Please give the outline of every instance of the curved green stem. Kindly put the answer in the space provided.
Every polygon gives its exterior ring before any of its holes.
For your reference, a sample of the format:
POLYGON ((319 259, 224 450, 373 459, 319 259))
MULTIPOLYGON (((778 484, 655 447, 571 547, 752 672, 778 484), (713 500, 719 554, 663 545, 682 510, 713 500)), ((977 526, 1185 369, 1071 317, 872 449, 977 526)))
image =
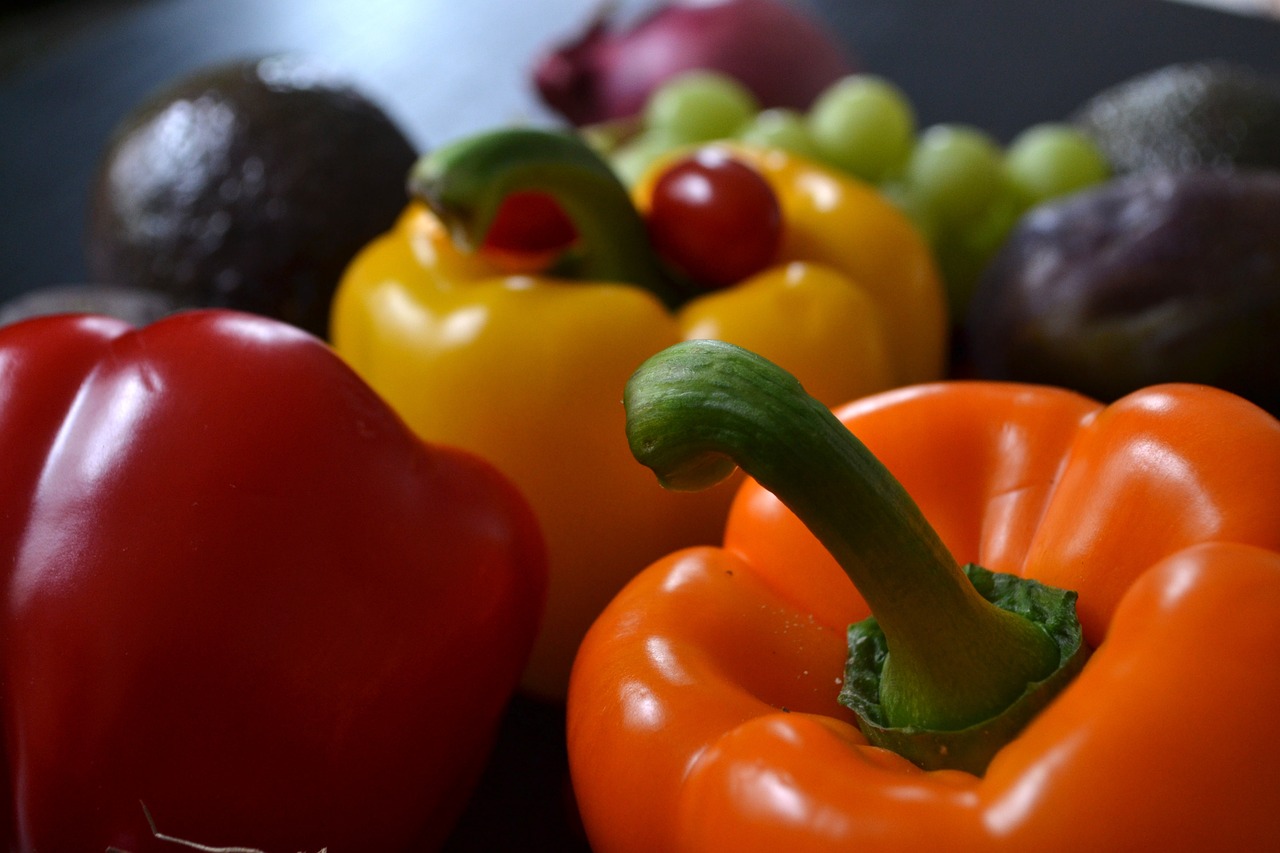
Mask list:
POLYGON ((817 536, 848 574, 870 606, 889 646, 879 684, 879 701, 890 726, 953 732, 987 721, 1018 701, 1031 685, 1053 674, 1062 663, 1058 643, 1029 619, 991 604, 975 589, 908 494, 876 458, 826 407, 809 396, 788 372, 740 348, 717 341, 689 341, 651 357, 632 377, 625 391, 628 437, 636 459, 653 469, 666 487, 693 491, 713 484, 739 466, 782 500, 817 536))
POLYGON ((465 248, 480 245, 504 200, 514 192, 538 191, 554 198, 578 231, 581 247, 574 275, 584 279, 630 283, 650 290, 668 305, 677 305, 684 295, 665 272, 651 250, 644 221, 632 203, 630 195, 608 164, 580 138, 571 133, 525 128, 489 132, 464 139, 424 155, 413 168, 409 178, 409 193, 425 202, 449 229, 453 239, 465 248))

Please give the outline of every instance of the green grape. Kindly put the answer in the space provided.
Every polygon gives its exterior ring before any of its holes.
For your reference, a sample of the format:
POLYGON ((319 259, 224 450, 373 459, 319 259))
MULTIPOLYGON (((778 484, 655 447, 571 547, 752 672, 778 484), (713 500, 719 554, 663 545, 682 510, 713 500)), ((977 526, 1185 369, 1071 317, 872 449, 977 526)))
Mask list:
POLYGON ((577 129, 579 136, 586 144, 598 153, 606 157, 639 133, 643 132, 644 128, 639 119, 632 117, 583 126, 577 129))
POLYGON ((804 116, 793 110, 782 108, 772 108, 760 112, 748 123, 739 130, 737 136, 740 141, 749 145, 780 149, 808 158, 817 159, 819 155, 808 131, 804 116))
POLYGON ((1044 123, 1027 128, 1011 142, 1005 153, 1007 172, 1031 202, 1039 202, 1076 191, 1101 182, 1109 176, 1110 169, 1103 155, 1091 139, 1077 128, 1061 123, 1044 123))
POLYGON ((932 244, 935 240, 936 225, 929 212, 903 181, 890 181, 879 186, 880 193, 898 208, 912 223, 926 241, 932 244))
POLYGON ((991 137, 977 128, 955 124, 938 124, 927 129, 918 140, 907 168, 907 182, 912 193, 940 225, 946 228, 980 216, 1007 187, 1008 182, 1004 174, 1003 150, 991 137))
POLYGON ((827 88, 812 104, 807 115, 808 130, 819 153, 827 163, 869 182, 880 183, 901 173, 911 152, 915 131, 915 114, 907 97, 893 84, 874 75, 854 74, 843 78, 827 88))
POLYGON ((608 154, 607 159, 613 170, 625 185, 634 186, 657 159, 680 144, 664 131, 655 129, 648 129, 634 136, 608 154))
POLYGON ((977 215, 967 220, 936 231, 932 242, 946 288, 952 322, 957 325, 963 321, 979 278, 1005 241, 1027 207, 1022 192, 1006 177, 985 208, 977 215))
POLYGON ((647 128, 660 130, 679 142, 693 143, 731 137, 759 111, 758 101, 746 87, 733 78, 721 73, 705 71, 690 71, 670 78, 652 93, 645 108, 644 121, 647 128))

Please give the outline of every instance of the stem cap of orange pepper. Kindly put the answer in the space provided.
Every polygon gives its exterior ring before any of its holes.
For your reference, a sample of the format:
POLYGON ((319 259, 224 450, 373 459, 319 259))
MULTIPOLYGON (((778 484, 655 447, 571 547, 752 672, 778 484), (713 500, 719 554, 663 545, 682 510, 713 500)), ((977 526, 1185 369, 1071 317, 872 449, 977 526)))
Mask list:
POLYGON ((1010 740, 1078 673, 1087 655, 1075 609, 1075 594, 974 566, 962 571, 909 495, 872 453, 786 371, 743 348, 719 341, 701 340, 679 343, 650 358, 635 373, 626 387, 627 431, 633 454, 669 488, 696 490, 716 483, 739 466, 784 502, 830 551, 871 606, 874 617, 850 627, 850 656, 841 698, 856 714, 866 737, 929 769, 950 768, 981 774, 995 753, 1010 740))
POLYGON ((858 715, 859 727, 870 742, 908 758, 926 770, 957 769, 981 775, 999 749, 1009 742, 1077 675, 1090 654, 1083 642, 1081 626, 1075 612, 1076 594, 1014 575, 993 572, 975 564, 968 564, 961 570, 983 599, 1006 611, 1016 613, 1045 630, 1057 646, 1060 664, 1041 680, 1028 683, 1023 694, 996 715, 963 729, 943 730, 891 725, 881 702, 882 676, 889 649, 886 638, 874 616, 851 625, 848 631, 849 654, 839 701, 858 715))

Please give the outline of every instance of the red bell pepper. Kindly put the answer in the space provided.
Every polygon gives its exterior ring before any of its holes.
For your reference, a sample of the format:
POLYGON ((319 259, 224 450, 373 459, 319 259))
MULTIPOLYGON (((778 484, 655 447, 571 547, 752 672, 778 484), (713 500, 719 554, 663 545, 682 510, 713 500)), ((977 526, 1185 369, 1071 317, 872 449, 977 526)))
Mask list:
POLYGON ((232 845, 275 851, 423 849, 443 841, 479 775, 504 706, 514 690, 536 633, 546 586, 544 543, 524 499, 491 465, 463 452, 425 445, 320 341, 276 321, 221 310, 180 314, 137 331, 116 320, 87 316, 43 318, 0 329, 0 556, 7 571, 3 623, 4 724, 13 810, 9 846, 26 851, 172 851, 152 830, 211 846, 232 845))

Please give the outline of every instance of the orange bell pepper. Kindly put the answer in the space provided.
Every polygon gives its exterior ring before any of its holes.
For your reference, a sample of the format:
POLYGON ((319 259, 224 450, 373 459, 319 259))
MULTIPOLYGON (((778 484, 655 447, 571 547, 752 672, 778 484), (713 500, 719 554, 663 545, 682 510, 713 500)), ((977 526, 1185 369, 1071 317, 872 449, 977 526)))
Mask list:
MULTIPOLYGON (((1067 390, 1011 384, 957 382, 922 385, 875 395, 836 410, 840 421, 891 471, 937 536, 954 558, 1074 591, 1084 640, 1094 651, 1082 670, 997 751, 984 773, 925 768, 886 748, 873 746, 837 695, 846 679, 846 626, 870 611, 845 562, 859 557, 855 546, 838 561, 827 548, 844 534, 875 539, 881 521, 829 488, 822 462, 797 475, 803 461, 793 446, 814 432, 791 432, 775 471, 742 463, 750 478, 737 495, 722 546, 678 551, 639 574, 595 621, 576 658, 568 703, 569 754, 577 800, 594 850, 687 850, 1137 850, 1258 849, 1275 841, 1280 802, 1280 740, 1269 735, 1280 698, 1280 509, 1280 422, 1241 398, 1205 386, 1167 385, 1140 390, 1106 407, 1067 390), (774 482, 794 513, 760 483, 774 482), (844 512, 835 525, 812 518, 844 512)), ((761 431, 718 422, 675 437, 651 431, 632 448, 671 485, 695 488, 732 467, 714 458, 726 431, 761 431), (665 455, 671 442, 692 444, 698 454, 675 467, 665 455)), ((709 385, 734 381, 711 363, 693 372, 709 385)), ((895 585, 908 606, 928 597, 924 586, 895 585)), ((902 560, 889 573, 889 587, 916 568, 902 560)), ((868 564, 892 558, 891 549, 869 549, 868 564)), ((679 405, 689 394, 669 392, 661 405, 679 405)), ((743 409, 724 391, 722 412, 743 409)), ((679 348, 728 349, 699 341, 679 348)))

